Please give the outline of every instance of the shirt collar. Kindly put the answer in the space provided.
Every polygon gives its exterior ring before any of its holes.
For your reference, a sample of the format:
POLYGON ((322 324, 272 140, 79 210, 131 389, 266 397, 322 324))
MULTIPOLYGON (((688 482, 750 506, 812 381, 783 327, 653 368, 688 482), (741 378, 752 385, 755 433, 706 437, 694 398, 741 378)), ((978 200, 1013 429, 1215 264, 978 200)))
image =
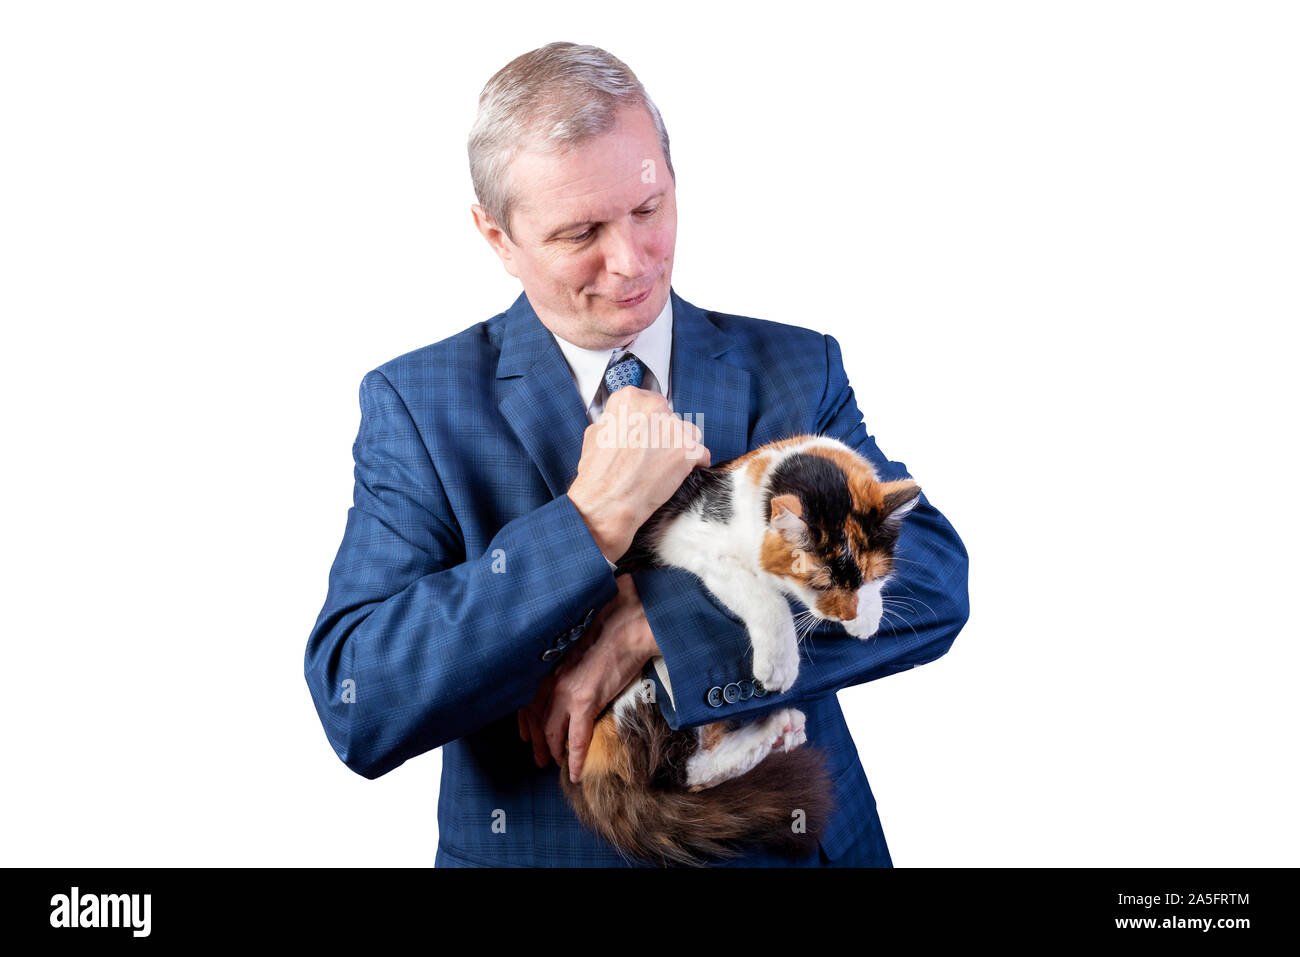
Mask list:
POLYGON ((664 308, 652 324, 640 332, 630 345, 613 349, 591 350, 580 347, 552 333, 566 360, 585 407, 590 410, 595 402, 602 384, 605 372, 611 360, 618 358, 627 352, 633 352, 645 365, 655 381, 643 381, 642 388, 655 388, 668 399, 673 321, 671 291, 664 308))

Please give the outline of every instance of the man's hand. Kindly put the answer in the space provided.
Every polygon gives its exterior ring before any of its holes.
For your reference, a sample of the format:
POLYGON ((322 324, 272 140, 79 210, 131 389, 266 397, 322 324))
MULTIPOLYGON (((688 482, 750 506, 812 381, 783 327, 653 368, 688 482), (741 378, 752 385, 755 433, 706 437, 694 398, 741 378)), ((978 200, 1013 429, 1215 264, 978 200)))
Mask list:
POLYGON ((617 576, 618 594, 604 606, 582 638, 570 650, 562 662, 542 682, 533 701, 517 713, 521 738, 532 743, 537 767, 545 767, 548 756, 563 765, 565 743, 568 747, 568 769, 572 782, 579 782, 597 715, 641 672, 645 662, 660 654, 631 575, 617 576))
POLYGON ((701 443, 702 433, 698 426, 671 413, 665 397, 656 392, 628 386, 617 391, 610 398, 600 418, 586 429, 576 478, 567 493, 592 534, 597 545, 610 561, 617 562, 629 548, 635 533, 651 514, 672 496, 693 468, 711 465, 710 451, 701 443))

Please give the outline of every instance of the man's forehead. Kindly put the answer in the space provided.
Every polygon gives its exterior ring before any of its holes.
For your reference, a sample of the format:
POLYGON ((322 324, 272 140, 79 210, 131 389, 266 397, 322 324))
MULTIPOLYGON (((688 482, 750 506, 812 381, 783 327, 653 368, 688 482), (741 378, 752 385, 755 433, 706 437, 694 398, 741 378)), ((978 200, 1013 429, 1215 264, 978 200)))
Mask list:
POLYGON ((535 220, 554 225, 573 220, 599 219, 624 213, 664 190, 668 175, 661 167, 663 162, 657 135, 648 117, 622 114, 619 124, 610 131, 562 151, 523 150, 511 163, 510 172, 516 209, 535 220))

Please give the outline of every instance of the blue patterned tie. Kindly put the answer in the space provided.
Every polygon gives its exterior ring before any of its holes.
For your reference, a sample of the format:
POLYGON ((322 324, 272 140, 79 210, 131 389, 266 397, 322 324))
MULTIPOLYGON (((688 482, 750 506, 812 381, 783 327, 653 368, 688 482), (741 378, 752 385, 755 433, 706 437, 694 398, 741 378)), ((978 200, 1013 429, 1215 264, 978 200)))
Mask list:
POLYGON ((628 386, 640 387, 646 367, 633 353, 626 353, 623 357, 609 366, 606 371, 604 379, 608 392, 611 395, 619 389, 628 386))

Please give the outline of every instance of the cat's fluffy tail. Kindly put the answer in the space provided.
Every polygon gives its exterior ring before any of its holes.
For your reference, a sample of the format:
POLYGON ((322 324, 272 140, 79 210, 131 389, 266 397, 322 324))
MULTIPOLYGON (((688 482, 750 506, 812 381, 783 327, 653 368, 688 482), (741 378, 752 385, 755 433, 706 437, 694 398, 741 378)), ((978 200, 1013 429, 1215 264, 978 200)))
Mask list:
POLYGON ((832 788, 822 751, 805 745, 788 752, 774 752, 745 774, 698 792, 684 788, 685 761, 696 746, 694 730, 673 732, 653 705, 642 703, 623 725, 621 734, 611 713, 597 721, 580 784, 571 783, 566 766, 560 772, 563 791, 583 823, 613 844, 622 854, 664 865, 696 865, 732 857, 759 846, 803 857, 814 852, 832 810, 832 788))

